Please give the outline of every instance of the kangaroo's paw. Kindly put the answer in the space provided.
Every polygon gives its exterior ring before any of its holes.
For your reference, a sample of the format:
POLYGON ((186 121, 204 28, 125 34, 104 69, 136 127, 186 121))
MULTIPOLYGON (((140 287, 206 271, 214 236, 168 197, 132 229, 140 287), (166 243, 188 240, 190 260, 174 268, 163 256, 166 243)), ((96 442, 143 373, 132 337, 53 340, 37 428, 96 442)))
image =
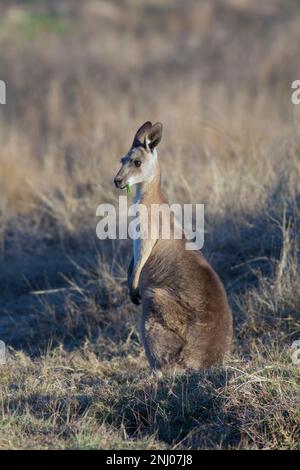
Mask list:
POLYGON ((139 288, 135 289, 131 288, 129 291, 130 296, 131 300, 134 304, 139 305, 141 303, 141 299, 139 291, 139 288))

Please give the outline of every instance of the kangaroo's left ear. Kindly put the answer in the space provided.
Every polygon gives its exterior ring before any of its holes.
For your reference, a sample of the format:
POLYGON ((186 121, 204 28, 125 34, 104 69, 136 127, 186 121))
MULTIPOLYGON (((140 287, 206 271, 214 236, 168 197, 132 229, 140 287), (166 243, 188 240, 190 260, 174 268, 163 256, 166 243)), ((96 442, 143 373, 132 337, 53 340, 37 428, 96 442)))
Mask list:
POLYGON ((163 129, 162 123, 158 122, 156 122, 147 133, 146 137, 145 138, 145 144, 152 150, 158 145, 161 140, 162 136, 162 127, 163 129))

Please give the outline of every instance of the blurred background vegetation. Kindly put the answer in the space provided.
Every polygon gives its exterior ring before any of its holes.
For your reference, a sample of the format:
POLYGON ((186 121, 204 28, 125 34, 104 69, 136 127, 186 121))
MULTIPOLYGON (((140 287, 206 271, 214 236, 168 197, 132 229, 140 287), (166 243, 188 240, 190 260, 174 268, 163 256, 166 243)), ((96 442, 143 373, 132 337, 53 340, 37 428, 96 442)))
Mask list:
POLYGON ((0 78, 7 84, 7 105, 0 105, 0 337, 9 347, 9 363, 0 367, 0 448, 299 448, 299 368, 291 363, 291 343, 300 335, 299 214, 300 193, 299 136, 300 107, 291 104, 291 83, 299 78, 300 2, 295 0, 165 0, 125 0, 113 1, 47 0, 2 1, 0 5, 0 78), (137 127, 147 119, 164 122, 164 136, 158 152, 165 176, 162 183, 171 202, 206 203, 206 234, 204 252, 224 281, 235 319, 235 348, 232 360, 225 368, 178 377, 167 377, 157 384, 150 377, 138 334, 139 310, 129 302, 126 285, 126 272, 130 254, 130 241, 100 242, 96 237, 96 207, 102 202, 116 202, 118 195, 112 183, 121 156, 128 150, 137 127))

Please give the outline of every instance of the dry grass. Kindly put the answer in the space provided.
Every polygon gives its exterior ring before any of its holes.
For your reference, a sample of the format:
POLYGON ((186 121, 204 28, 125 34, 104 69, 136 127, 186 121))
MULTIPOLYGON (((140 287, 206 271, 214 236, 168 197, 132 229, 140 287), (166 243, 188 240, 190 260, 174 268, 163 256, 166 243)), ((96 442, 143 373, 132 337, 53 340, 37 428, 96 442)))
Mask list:
POLYGON ((300 10, 296 1, 165 1, 51 1, 3 2, 0 8, 0 78, 8 83, 7 105, 0 107, 0 191, 0 291, 1 295, 0 336, 9 346, 9 362, 0 368, 0 448, 265 448, 297 449, 300 441, 300 367, 291 363, 291 343, 300 337, 299 217, 300 213, 299 109, 290 102, 290 83, 297 78, 297 55, 300 36, 300 10), (206 235, 204 252, 225 282, 235 320, 235 351, 227 366, 198 374, 164 378, 157 383, 150 376, 138 335, 139 310, 129 302, 126 286, 126 270, 130 255, 130 242, 100 242, 96 237, 96 208, 100 202, 118 200, 112 182, 121 155, 128 149, 136 127, 146 119, 161 120, 166 126, 160 152, 165 188, 171 201, 206 203, 206 235))

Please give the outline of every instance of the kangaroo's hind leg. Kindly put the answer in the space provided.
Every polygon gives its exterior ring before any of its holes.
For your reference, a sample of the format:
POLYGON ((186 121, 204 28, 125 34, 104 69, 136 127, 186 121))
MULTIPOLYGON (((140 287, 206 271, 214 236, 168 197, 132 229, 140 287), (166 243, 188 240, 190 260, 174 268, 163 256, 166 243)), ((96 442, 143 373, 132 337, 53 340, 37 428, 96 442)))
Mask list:
POLYGON ((141 322, 141 335, 148 361, 152 370, 167 368, 172 368, 176 367, 181 368, 181 352, 184 345, 184 341, 177 333, 173 331, 167 326, 164 311, 164 304, 159 301, 154 294, 152 294, 143 299, 143 310, 141 322))

